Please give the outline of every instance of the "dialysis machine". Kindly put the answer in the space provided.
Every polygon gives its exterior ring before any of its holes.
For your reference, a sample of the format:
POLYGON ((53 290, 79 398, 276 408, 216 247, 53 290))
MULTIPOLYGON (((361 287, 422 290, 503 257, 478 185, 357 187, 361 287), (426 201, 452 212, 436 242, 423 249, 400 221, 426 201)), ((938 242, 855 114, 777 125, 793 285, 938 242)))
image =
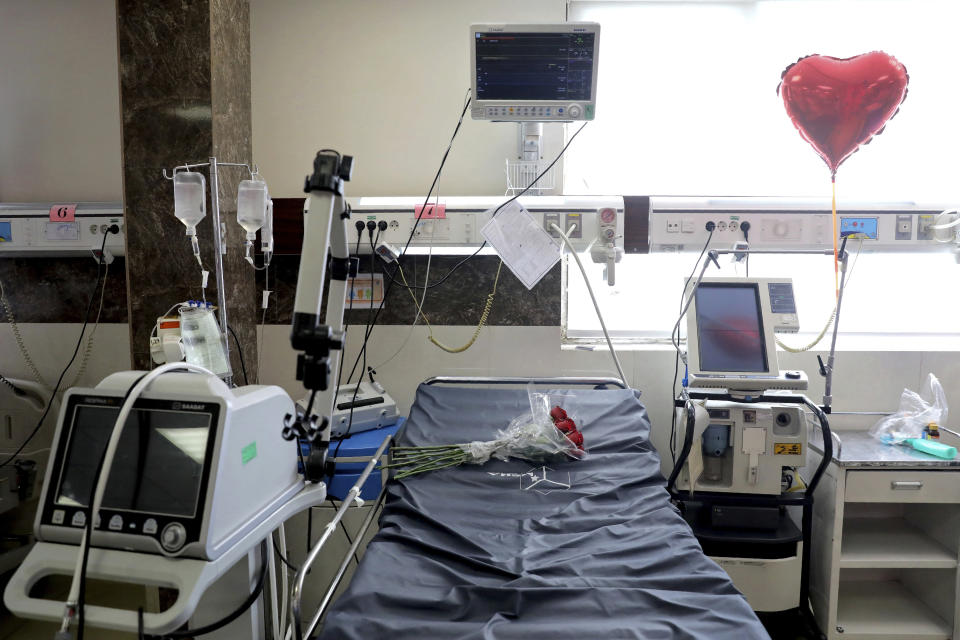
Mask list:
POLYGON ((808 423, 802 397, 790 393, 807 389, 808 378, 802 371, 780 371, 777 360, 775 333, 797 331, 799 327, 791 280, 754 278, 691 278, 690 303, 687 320, 689 386, 693 409, 692 420, 688 408, 677 408, 677 420, 689 430, 676 480, 676 497, 706 553, 725 569, 756 611, 782 611, 796 608, 805 590, 804 533, 786 506, 800 503, 798 491, 804 488, 799 472, 806 460, 808 423))

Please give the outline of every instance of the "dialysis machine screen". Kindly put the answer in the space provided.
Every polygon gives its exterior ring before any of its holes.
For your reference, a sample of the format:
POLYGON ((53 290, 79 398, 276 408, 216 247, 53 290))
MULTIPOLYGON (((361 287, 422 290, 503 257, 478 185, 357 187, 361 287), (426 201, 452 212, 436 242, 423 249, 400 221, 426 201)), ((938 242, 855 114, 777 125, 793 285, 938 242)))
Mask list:
MULTIPOLYGON (((187 517, 195 516, 209 440, 211 416, 207 413, 136 409, 130 414, 120 438, 103 501, 104 509, 145 512, 187 517)), ((115 407, 77 405, 75 412, 65 462, 58 486, 56 504, 67 506, 88 506, 99 461, 104 453, 119 410, 115 407)))
POLYGON ((766 353, 758 285, 754 283, 740 285, 701 283, 696 291, 695 306, 698 340, 699 370, 705 372, 728 372, 761 373, 769 372, 768 358, 766 353))

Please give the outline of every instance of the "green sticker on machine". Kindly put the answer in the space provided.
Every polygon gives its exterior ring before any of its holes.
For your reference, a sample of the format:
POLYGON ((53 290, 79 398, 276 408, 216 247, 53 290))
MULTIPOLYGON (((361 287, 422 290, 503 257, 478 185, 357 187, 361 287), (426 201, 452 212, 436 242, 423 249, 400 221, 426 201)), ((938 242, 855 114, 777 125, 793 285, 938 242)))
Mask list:
POLYGON ((255 440, 243 448, 241 452, 242 460, 243 465, 245 465, 257 456, 257 448, 255 440))

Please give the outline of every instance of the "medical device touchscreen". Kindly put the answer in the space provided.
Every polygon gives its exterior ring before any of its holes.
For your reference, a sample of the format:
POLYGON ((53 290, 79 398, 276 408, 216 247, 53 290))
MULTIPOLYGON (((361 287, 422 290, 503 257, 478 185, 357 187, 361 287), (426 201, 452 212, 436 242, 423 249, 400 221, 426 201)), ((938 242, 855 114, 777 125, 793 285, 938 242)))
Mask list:
POLYGON ((475 35, 476 59, 476 98, 480 100, 566 100, 575 101, 592 99, 595 33, 499 32, 483 33, 478 31, 475 35))
MULTIPOLYGON (((210 432, 211 415, 207 413, 136 409, 131 413, 123 429, 103 500, 103 508, 190 517, 196 514, 210 432)), ((75 409, 66 458, 58 489, 56 504, 68 506, 88 506, 98 465, 105 450, 118 413, 118 408, 83 405, 78 405, 75 409)))
POLYGON ((729 372, 764 373, 769 371, 768 362, 764 339, 759 292, 756 284, 737 285, 701 283, 696 292, 696 318, 698 334, 699 367, 702 372, 729 372))

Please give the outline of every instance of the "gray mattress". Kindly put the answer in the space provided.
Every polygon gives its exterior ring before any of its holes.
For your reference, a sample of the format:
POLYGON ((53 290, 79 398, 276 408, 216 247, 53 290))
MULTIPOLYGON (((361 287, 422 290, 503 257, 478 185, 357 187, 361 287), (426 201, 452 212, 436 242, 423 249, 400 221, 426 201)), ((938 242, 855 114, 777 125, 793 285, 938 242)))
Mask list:
MULTIPOLYGON (((648 440, 650 424, 637 392, 621 390, 575 390, 573 400, 589 453, 587 459, 550 464, 543 482, 544 469, 521 461, 499 461, 442 470, 390 483, 378 534, 369 545, 349 587, 330 609, 321 639, 504 639, 693 638, 707 640, 769 638, 759 621, 723 571, 705 555, 687 525, 667 498, 658 455, 648 440)), ((408 445, 443 444, 490 439, 514 417, 530 410, 525 390, 420 386, 400 443, 408 445)))

